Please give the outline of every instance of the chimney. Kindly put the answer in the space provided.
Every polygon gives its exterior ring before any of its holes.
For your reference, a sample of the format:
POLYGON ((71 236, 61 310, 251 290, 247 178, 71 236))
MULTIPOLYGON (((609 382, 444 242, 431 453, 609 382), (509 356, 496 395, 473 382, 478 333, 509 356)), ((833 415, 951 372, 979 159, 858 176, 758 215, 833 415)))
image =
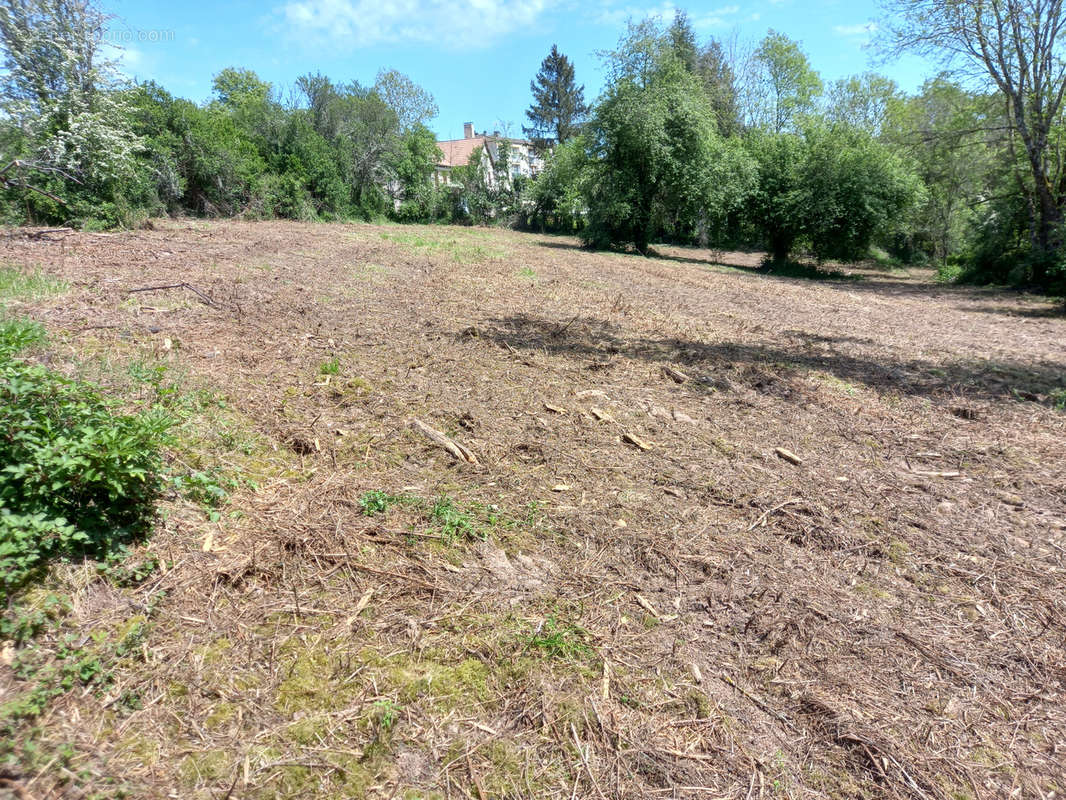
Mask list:
POLYGON ((500 134, 500 131, 498 130, 494 130, 493 135, 495 138, 499 138, 500 134))
POLYGON ((473 122, 466 122, 463 127, 464 129, 464 139, 470 139, 474 137, 473 126, 473 122))

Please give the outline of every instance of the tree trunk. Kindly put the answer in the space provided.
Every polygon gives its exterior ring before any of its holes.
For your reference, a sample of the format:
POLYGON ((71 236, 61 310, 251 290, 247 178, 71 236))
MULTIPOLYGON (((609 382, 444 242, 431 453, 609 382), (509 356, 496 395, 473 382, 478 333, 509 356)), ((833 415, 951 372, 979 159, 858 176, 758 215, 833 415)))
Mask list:
POLYGON ((780 235, 771 238, 771 252, 773 263, 780 264, 787 262, 791 249, 792 241, 791 237, 780 235))

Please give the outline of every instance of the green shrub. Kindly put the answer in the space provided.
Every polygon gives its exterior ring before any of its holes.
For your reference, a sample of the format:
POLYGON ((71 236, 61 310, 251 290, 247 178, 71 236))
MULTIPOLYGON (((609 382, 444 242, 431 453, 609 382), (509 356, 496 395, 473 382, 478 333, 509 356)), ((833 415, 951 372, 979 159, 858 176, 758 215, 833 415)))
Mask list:
POLYGON ((52 559, 85 556, 102 557, 147 532, 154 514, 154 501, 162 486, 162 448, 173 420, 156 410, 128 415, 117 408, 117 403, 89 384, 72 380, 16 357, 18 352, 43 340, 43 331, 38 324, 5 318, 0 321, 0 602, 52 559))

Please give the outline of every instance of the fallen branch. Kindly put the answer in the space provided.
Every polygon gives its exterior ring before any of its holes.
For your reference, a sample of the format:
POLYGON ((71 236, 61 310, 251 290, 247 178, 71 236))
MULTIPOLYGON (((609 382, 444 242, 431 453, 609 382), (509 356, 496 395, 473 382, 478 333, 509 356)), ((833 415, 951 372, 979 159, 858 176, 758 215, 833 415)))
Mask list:
POLYGON ((27 189, 42 195, 62 205, 67 205, 65 200, 49 192, 29 184, 21 170, 29 169, 56 174, 81 185, 81 181, 56 167, 35 162, 29 162, 15 159, 0 169, 0 185, 9 188, 18 188, 27 189), (19 179, 16 181, 6 176, 7 171, 15 169, 19 179))
POLYGON ((159 291, 180 288, 184 288, 190 290, 203 300, 208 305, 218 308, 218 304, 208 296, 190 284, 184 282, 180 283, 154 286, 136 288, 127 290, 127 293, 133 293, 159 291))
POLYGON ((475 465, 480 463, 472 451, 468 448, 417 419, 412 419, 411 426, 433 442, 446 450, 458 460, 475 465))

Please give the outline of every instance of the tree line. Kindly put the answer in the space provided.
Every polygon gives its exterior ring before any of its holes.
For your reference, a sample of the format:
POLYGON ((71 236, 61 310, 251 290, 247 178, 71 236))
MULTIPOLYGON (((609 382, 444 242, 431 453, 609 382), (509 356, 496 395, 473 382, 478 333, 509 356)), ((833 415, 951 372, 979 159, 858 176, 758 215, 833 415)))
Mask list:
POLYGON ((431 95, 398 71, 382 70, 370 86, 308 73, 283 91, 245 69, 229 68, 214 76, 212 100, 199 104, 173 96, 153 82, 129 84, 100 49, 107 17, 91 0, 0 0, 0 32, 5 68, 0 80, 0 213, 6 221, 130 227, 161 214, 307 219, 391 218, 409 222, 500 223, 579 234, 590 247, 630 247, 647 254, 655 241, 764 249, 770 264, 868 258, 936 265, 947 278, 1034 286, 1059 292, 1066 284, 1063 223, 1066 188, 1062 111, 1066 69, 1056 50, 1066 17, 1058 0, 887 0, 881 47, 885 53, 917 52, 944 60, 944 70, 909 95, 885 76, 869 73, 825 84, 799 43, 772 29, 755 47, 726 39, 699 40, 683 10, 669 23, 631 22, 615 48, 600 54, 607 83, 598 98, 588 104, 568 58, 553 46, 530 86, 532 100, 524 133, 544 150, 548 167, 531 181, 511 177, 505 142, 490 165, 482 151, 443 181, 433 177, 442 155, 428 126, 438 111, 431 95))

